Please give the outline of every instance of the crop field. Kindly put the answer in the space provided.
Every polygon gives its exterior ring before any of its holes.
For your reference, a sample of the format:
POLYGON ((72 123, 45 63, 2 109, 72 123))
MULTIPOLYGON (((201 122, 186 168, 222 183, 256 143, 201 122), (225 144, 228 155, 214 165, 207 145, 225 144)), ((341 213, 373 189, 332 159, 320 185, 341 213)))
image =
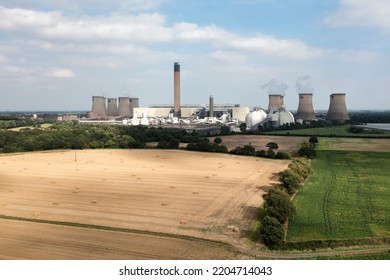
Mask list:
MULTIPOLYGON (((287 167, 288 162, 221 154, 213 154, 173 150, 79 150, 29 153, 0 156, 0 258, 62 258, 77 258, 74 252, 82 251, 79 258, 109 258, 103 256, 105 251, 110 258, 121 258, 125 255, 132 256, 130 247, 122 248, 120 244, 132 244, 138 254, 144 253, 144 258, 186 258, 185 251, 195 247, 201 249, 198 255, 187 254, 187 258, 207 258, 206 245, 192 240, 179 242, 172 239, 176 236, 184 236, 237 244, 243 241, 242 234, 250 228, 255 218, 264 193, 276 179, 276 174, 287 167), (155 252, 151 249, 156 237, 162 242, 166 241, 174 247, 185 246, 176 250, 164 245, 155 246, 155 252), (39 251, 30 250, 24 256, 19 249, 24 247, 35 248, 39 251), (43 236, 50 236, 46 250, 41 249, 46 240, 43 236), (142 236, 143 232, 145 236, 145 250, 142 250, 142 236)), ((220 249, 212 247, 209 255, 216 259, 220 249)), ((227 252, 220 254, 220 258, 228 258, 231 254, 227 252)), ((142 258, 141 254, 133 258, 142 258)))
POLYGON ((312 161, 314 173, 304 187, 295 198, 295 204, 297 208, 297 214, 289 224, 288 235, 288 241, 303 241, 323 239, 352 239, 357 238, 390 236, 390 179, 388 175, 390 164, 390 153, 380 152, 345 151, 323 150, 318 152, 318 158, 312 161))
POLYGON ((296 152, 300 147, 300 143, 310 140, 308 137, 298 137, 292 136, 288 137, 282 136, 257 135, 232 135, 230 136, 225 136, 219 137, 223 140, 222 144, 227 146, 229 150, 233 149, 239 146, 244 147, 242 146, 250 144, 257 150, 267 150, 266 144, 270 142, 277 142, 280 151, 291 152, 289 153, 296 152))
POLYGON ((349 125, 344 125, 340 126, 325 127, 313 128, 307 128, 301 129, 285 130, 269 132, 266 132, 266 134, 279 135, 284 135, 289 134, 297 136, 301 135, 304 136, 312 136, 310 135, 325 136, 335 135, 338 137, 370 137, 374 138, 387 137, 387 139, 390 135, 390 131, 383 131, 379 134, 365 133, 356 133, 348 132, 349 125))

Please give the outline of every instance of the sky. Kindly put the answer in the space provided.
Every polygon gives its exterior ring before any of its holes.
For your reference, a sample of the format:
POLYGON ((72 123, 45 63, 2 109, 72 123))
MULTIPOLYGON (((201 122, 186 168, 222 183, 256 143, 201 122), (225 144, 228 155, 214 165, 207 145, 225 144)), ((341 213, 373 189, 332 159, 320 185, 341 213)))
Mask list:
POLYGON ((0 111, 19 111, 92 110, 92 96, 99 95, 110 97, 126 96, 139 98, 141 107, 173 103, 173 63, 181 62, 181 103, 186 104, 207 104, 210 95, 214 96, 215 103, 229 103, 252 107, 257 106, 268 108, 268 93, 284 93, 286 109, 298 110, 298 93, 312 92, 314 109, 328 109, 330 93, 346 93, 346 103, 349 110, 390 110, 390 0, 199 0, 195 1, 177 0, 0 0, 0 111))

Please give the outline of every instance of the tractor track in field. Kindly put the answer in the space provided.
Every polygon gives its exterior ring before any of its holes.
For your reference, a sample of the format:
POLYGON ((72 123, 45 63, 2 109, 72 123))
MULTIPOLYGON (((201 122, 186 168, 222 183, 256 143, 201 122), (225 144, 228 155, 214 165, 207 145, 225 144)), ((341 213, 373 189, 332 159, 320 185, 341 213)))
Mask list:
MULTIPOLYGON (((364 207, 360 207, 360 215, 367 226, 371 222, 369 221, 374 221, 374 218, 372 214, 374 212, 374 208, 371 196, 368 196, 363 194, 364 190, 365 186, 367 188, 371 185, 367 184, 366 183, 364 187, 362 180, 362 176, 350 162, 343 153, 343 158, 349 169, 350 169, 353 176, 356 181, 356 192, 358 193, 358 197, 363 198, 364 196, 364 199, 360 199, 359 201, 359 205, 364 205, 364 207)), ((368 228, 368 231, 371 232, 371 229, 368 228)))
POLYGON ((328 168, 331 174, 331 181, 330 185, 325 186, 325 194, 323 198, 323 214, 325 229, 326 234, 331 234, 332 232, 332 223, 331 225, 329 210, 330 212, 329 206, 330 208, 329 204, 330 196, 334 187, 337 183, 337 180, 336 173, 332 165, 331 159, 329 153, 326 153, 328 168))

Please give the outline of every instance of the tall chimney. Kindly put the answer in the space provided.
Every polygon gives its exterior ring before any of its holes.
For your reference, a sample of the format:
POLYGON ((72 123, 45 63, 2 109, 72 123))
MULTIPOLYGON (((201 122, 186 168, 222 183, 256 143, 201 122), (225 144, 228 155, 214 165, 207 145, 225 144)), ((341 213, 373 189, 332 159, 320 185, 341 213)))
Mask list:
POLYGON ((313 94, 311 93, 300 93, 299 96, 299 104, 297 113, 295 117, 296 119, 300 119, 306 121, 310 121, 315 119, 315 113, 313 107, 312 98, 313 94))
POLYGON ((131 113, 130 110, 130 106, 129 97, 118 97, 119 101, 118 112, 119 116, 124 117, 130 117, 131 113))
POLYGON ((180 66, 179 62, 175 62, 174 65, 174 114, 176 115, 180 115, 180 66))
POLYGON ((276 95, 270 94, 269 97, 269 103, 268 110, 272 109, 270 108, 278 109, 282 107, 284 103, 284 97, 281 95, 280 94, 276 95))
POLYGON ((107 115, 110 116, 118 116, 118 115, 117 98, 108 98, 107 101, 107 115))
POLYGON ((214 98, 212 94, 209 99, 209 109, 210 113, 209 115, 211 118, 214 117, 214 98))
POLYGON ((107 116, 106 109, 106 98, 102 96, 93 96, 92 99, 92 106, 91 117, 92 115, 94 119, 96 117, 99 118, 103 118, 107 116))
POLYGON ((346 94, 344 93, 334 93, 330 95, 330 103, 327 115, 326 114, 326 119, 332 121, 342 121, 349 120, 349 116, 347 111, 345 99, 346 94))

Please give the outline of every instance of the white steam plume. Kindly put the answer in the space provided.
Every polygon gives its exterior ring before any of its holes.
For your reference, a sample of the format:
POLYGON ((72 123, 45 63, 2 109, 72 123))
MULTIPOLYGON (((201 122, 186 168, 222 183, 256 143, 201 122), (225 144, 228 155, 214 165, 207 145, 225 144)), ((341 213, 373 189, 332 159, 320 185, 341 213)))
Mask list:
POLYGON ((288 90, 288 86, 287 84, 283 82, 279 82, 275 79, 271 79, 269 82, 263 85, 262 86, 263 89, 267 89, 269 95, 283 95, 283 97, 286 93, 287 88, 288 90))
POLYGON ((310 76, 306 75, 307 76, 299 77, 297 80, 296 85, 296 89, 297 93, 312 93, 314 92, 313 83, 310 76))

